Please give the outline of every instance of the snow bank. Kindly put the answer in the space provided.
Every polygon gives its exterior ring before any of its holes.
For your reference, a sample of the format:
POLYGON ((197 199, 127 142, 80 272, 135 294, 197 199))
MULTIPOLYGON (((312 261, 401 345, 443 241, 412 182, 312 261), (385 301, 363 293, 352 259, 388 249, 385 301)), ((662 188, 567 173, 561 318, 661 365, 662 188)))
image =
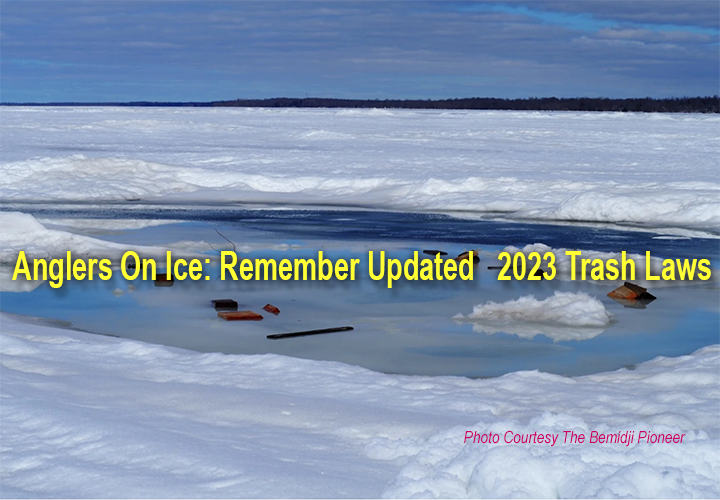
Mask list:
POLYGON ((156 247, 134 246, 123 245, 64 231, 47 229, 31 215, 18 212, 0 212, 0 263, 9 264, 15 264, 19 251, 23 250, 28 258, 51 258, 55 257, 64 258, 67 251, 72 251, 76 258, 100 257, 118 260, 128 250, 135 250, 148 257, 164 257, 164 250, 156 247))
POLYGON ((536 335, 542 334, 556 341, 579 340, 586 340, 602 333, 613 321, 613 317, 599 300, 583 292, 572 293, 556 291, 553 295, 543 300, 537 300, 532 294, 501 303, 492 302, 476 305, 471 313, 465 316, 461 314, 456 315, 453 319, 473 322, 473 331, 491 334, 501 332, 518 335, 519 337, 531 339, 536 335))
POLYGON ((349 205, 413 211, 449 211, 502 214, 515 219, 626 223, 664 230, 682 228, 705 231, 717 235, 720 224, 720 184, 717 177, 718 131, 716 118, 696 115, 658 120, 648 115, 557 113, 383 110, 290 110, 103 108, 98 110, 7 107, 2 108, 3 162, 0 166, 0 199, 7 201, 118 200, 284 203, 349 205))
MULTIPOLYGON (((204 184, 208 187, 218 184, 218 180, 208 172, 200 168, 195 170, 179 168, 141 160, 117 158, 89 158, 83 155, 74 155, 67 157, 46 157, 23 161, 2 164, 3 179, 0 183, 0 192, 5 200, 40 200, 47 201, 70 200, 79 201, 126 200, 161 196, 181 192, 187 193, 195 191, 204 184), (197 177, 200 185, 187 181, 188 176, 192 178, 197 177)), ((224 185, 234 184, 226 178, 224 185)))
MULTIPOLYGON (((0 212, 0 291, 26 292, 31 291, 41 284, 43 280, 27 281, 23 279, 12 280, 13 271, 20 251, 24 251, 27 259, 46 259, 55 258, 66 259, 66 251, 71 251, 74 259, 107 258, 117 265, 125 252, 132 250, 145 258, 165 259, 166 248, 137 245, 125 245, 59 230, 48 229, 31 215, 18 212, 0 212)), ((178 245, 176 253, 184 257, 195 256, 197 251, 202 248, 201 243, 193 242, 193 245, 178 245)))
POLYGON ((46 226, 58 226, 66 228, 75 228, 80 229, 121 231, 126 230, 133 230, 172 224, 180 223, 185 221, 174 220, 154 219, 85 219, 81 218, 73 219, 66 218, 62 219, 58 218, 41 218, 37 221, 46 226))
MULTIPOLYGON (((19 252, 24 251, 28 259, 66 258, 66 252, 71 250, 73 258, 109 258, 114 265, 118 265, 123 254, 131 249, 136 252, 143 258, 151 258, 164 262, 167 250, 172 250, 174 256, 184 258, 196 257, 211 249, 233 249, 232 243, 216 243, 212 246, 204 241, 175 241, 162 247, 120 244, 56 229, 48 229, 32 215, 16 212, 0 212, 0 291, 24 292, 33 290, 44 281, 11 280, 19 252)), ((116 229, 153 226, 176 221, 110 221, 106 224, 101 220, 88 220, 80 219, 76 222, 72 220, 47 221, 70 227, 116 229)), ((239 252, 249 252, 266 249, 281 251, 297 250, 300 246, 296 244, 240 243, 233 247, 239 252)), ((218 256, 214 254, 210 257, 214 259, 218 256)))
POLYGON ((2 367, 1 456, 3 467, 2 497, 33 497, 337 497, 717 497, 720 493, 720 423, 716 417, 720 398, 720 346, 706 347, 689 356, 656 359, 629 370, 572 378, 533 372, 518 372, 494 379, 474 380, 452 377, 413 377, 381 374, 339 363, 310 361, 274 355, 255 356, 204 354, 19 322, 0 314, 2 367), (463 443, 466 432, 562 433, 567 430, 578 433, 639 431, 685 434, 682 444, 505 444, 463 443))
POLYGON ((350 170, 339 176, 334 170, 327 175, 305 175, 265 174, 246 169, 219 171, 198 166, 190 167, 119 158, 90 158, 80 154, 69 157, 41 158, 3 164, 0 168, 0 196, 6 201, 162 201, 198 201, 209 203, 238 201, 262 203, 281 202, 303 204, 327 203, 411 211, 467 211, 483 213, 504 213, 516 219, 649 224, 653 226, 680 226, 715 231, 720 222, 720 186, 699 182, 691 183, 628 185, 598 182, 464 176, 449 180, 436 178, 431 170, 424 178, 419 172, 413 177, 359 174, 355 177, 350 170))
POLYGON ((575 194, 559 203, 558 207, 552 210, 552 217, 559 220, 626 222, 640 221, 644 222, 663 221, 668 224, 680 224, 691 221, 698 226, 711 228, 720 215, 720 207, 717 202, 720 191, 720 185, 711 186, 706 183, 684 182, 674 182, 663 185, 649 184, 614 186, 611 192, 605 192, 601 190, 589 190, 583 193, 575 194), (697 190, 698 198, 692 200, 689 195, 697 190))

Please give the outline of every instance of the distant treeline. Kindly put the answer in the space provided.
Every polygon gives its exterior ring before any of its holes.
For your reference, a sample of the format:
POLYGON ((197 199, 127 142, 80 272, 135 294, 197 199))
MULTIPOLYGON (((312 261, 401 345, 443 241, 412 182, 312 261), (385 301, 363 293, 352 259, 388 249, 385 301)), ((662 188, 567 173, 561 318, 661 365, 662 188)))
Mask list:
POLYGON ((235 107, 315 108, 383 108, 428 109, 485 110, 577 111, 655 112, 690 113, 720 113, 720 99, 717 95, 705 97, 691 97, 660 99, 646 98, 617 99, 601 98, 538 98, 516 99, 484 98, 468 98, 433 100, 374 100, 311 98, 277 98, 257 100, 238 99, 231 101, 212 102, 212 106, 235 107))
POLYGON ((243 107, 284 108, 365 108, 434 109, 465 110, 516 110, 539 111, 604 111, 627 112, 704 113, 720 113, 720 96, 655 99, 651 98, 637 98, 619 99, 582 97, 578 98, 535 98, 513 99, 489 98, 467 98, 432 100, 378 100, 356 99, 308 98, 239 99, 227 101, 201 102, 150 102, 146 101, 114 103, 77 103, 73 102, 57 103, 2 103, 2 105, 48 106, 119 106, 142 107, 243 107))

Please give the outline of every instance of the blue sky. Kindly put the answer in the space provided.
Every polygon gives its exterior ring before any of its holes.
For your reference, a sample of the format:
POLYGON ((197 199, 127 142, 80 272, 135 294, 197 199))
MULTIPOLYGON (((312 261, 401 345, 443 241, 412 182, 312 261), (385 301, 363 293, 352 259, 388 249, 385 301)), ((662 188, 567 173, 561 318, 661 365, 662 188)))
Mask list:
POLYGON ((499 2, 303 2, 125 1, 121 2, 7 1, 0 2, 0 99, 4 102, 113 101, 201 101, 242 98, 323 96, 345 98, 408 98, 589 96, 620 97, 673 97, 718 94, 720 83, 720 4, 714 0, 688 1, 535 1, 499 2))

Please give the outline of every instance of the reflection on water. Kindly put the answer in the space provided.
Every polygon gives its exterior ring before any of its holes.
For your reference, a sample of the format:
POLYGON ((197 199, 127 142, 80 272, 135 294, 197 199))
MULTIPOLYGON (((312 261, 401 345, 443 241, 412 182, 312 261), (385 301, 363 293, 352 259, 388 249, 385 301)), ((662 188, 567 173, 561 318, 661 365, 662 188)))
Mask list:
POLYGON ((489 334, 504 333, 518 336, 518 337, 531 340, 538 335, 543 335, 551 339, 556 342, 563 341, 583 341, 591 339, 603 333, 605 328, 596 327, 570 326, 525 322, 511 323, 502 325, 485 322, 472 321, 473 332, 489 334))
MULTIPOLYGON (((605 296, 613 287, 570 281, 500 282, 486 259, 478 265, 474 281, 397 282, 390 291, 384 281, 372 281, 367 274, 367 250, 386 250, 391 257, 405 260, 416 250, 435 248, 448 252, 451 257, 473 247, 490 253, 509 243, 518 246, 539 242, 565 247, 636 251, 632 233, 547 226, 517 225, 426 216, 356 212, 307 215, 292 211, 272 215, 247 212, 253 217, 192 222, 124 231, 103 231, 103 238, 128 244, 157 245, 180 241, 207 241, 217 248, 228 244, 215 233, 215 227, 239 246, 250 242, 258 247, 243 256, 249 258, 315 258, 319 249, 331 260, 360 258, 362 267, 357 281, 299 282, 220 281, 216 261, 205 269, 211 281, 174 281, 173 286, 159 287, 142 280, 127 281, 116 271, 111 281, 71 281, 58 290, 43 284, 30 293, 2 293, 0 305, 4 311, 71 322, 74 328, 207 352, 242 353, 275 353, 314 359, 341 361, 385 372, 434 375, 497 376, 511 371, 535 369, 569 376, 611 370, 645 361, 659 355, 677 356, 720 341, 719 292, 716 282, 651 290, 658 299, 643 309, 627 308, 605 296), (456 314, 469 315, 477 304, 502 303, 532 294, 540 302, 557 292, 584 292, 600 301, 614 319, 602 328, 554 324, 511 323, 501 326, 455 321, 456 314), (263 313, 263 321, 226 321, 219 318, 210 301, 223 298, 238 301, 238 309, 263 313), (271 334, 345 326, 354 326, 352 331, 282 340, 267 340, 271 334), (261 310, 269 302, 281 310, 277 316, 261 310), (503 232, 511 236, 501 242, 503 232)), ((642 234, 645 249, 656 255, 710 257, 717 268, 717 243, 704 240, 658 240, 642 234)), ((207 256, 218 255, 208 247, 207 256)), ((83 233, 97 235, 97 229, 83 233)))

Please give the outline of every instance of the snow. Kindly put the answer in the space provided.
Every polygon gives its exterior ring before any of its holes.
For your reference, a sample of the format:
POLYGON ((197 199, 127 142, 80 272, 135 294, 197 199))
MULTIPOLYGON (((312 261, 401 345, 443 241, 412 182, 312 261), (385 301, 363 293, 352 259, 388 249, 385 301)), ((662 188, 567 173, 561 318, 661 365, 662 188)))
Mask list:
MULTIPOLYGON (((708 346, 688 356, 657 359, 617 372, 570 378, 533 371, 484 380, 383 374, 344 364, 273 356, 205 354, 63 329, 46 321, 0 313, 0 352, 2 497, 645 497, 718 497, 720 491, 720 345, 708 346), (462 442, 468 430, 483 433, 643 432, 685 434, 683 444, 486 444, 462 442)), ((83 204, 137 200, 157 204, 218 203, 338 204, 413 211, 454 211, 519 219, 631 224, 667 234, 718 236, 720 204, 717 154, 720 142, 717 116, 444 111, 1 107, 0 199, 6 204, 76 202, 83 204)), ((558 293, 543 300, 526 295, 503 303, 484 303, 458 318, 489 334, 499 330, 526 338, 543 335, 554 341, 583 340, 600 334, 613 320, 601 302, 585 293, 558 293)), ((39 220, 19 212, 0 212, 0 289, 27 292, 40 283, 13 283, 6 273, 21 249, 31 257, 98 256, 116 258, 130 248, 158 256, 165 248, 120 245, 69 230, 98 228, 88 221, 39 220)), ((555 251, 559 279, 567 279, 569 261, 562 250, 536 243, 522 251, 555 251)), ((180 241, 168 246, 188 253, 207 250, 205 242, 180 241)), ((584 258, 619 258, 617 254, 583 250, 584 258)), ((100 225, 100 229, 149 226, 154 222, 100 225)), ((244 242, 241 252, 268 246, 264 243, 244 242)))
MULTIPOLYGON (((229 249, 233 247, 231 243, 210 245, 204 241, 176 241, 162 247, 131 244, 120 244, 63 230, 48 229, 33 216, 19 212, 0 212, 0 226, 2 230, 0 241, 0 265, 0 286, 0 291, 27 292, 36 289, 44 280, 27 281, 23 279, 12 280, 13 271, 20 251, 24 251, 27 259, 48 259, 55 258, 66 259, 68 250, 72 252, 72 259, 105 258, 110 259, 113 265, 119 265, 122 257, 127 251, 135 251, 143 258, 153 258, 159 261, 163 261, 169 249, 176 258, 190 258, 197 257, 210 248, 229 249)), ((118 229, 156 226, 176 221, 144 221, 140 220, 122 221, 87 221, 81 218, 76 221, 61 219, 52 221, 53 225, 75 228, 91 228, 118 229)), ((240 253, 266 249, 281 251, 300 248, 298 245, 257 243, 238 243, 234 247, 240 253)))
MULTIPOLYGON (((13 275, 19 252, 24 251, 27 259, 50 259, 55 258, 66 259, 68 251, 72 252, 72 259, 103 258, 111 259, 113 264, 118 265, 123 254, 131 249, 146 258, 162 259, 165 255, 165 248, 137 245, 124 245, 60 230, 48 229, 31 215, 18 212, 0 212, 0 226, 2 230, 0 242, 0 291, 27 292, 32 291, 44 282, 44 280, 27 281, 23 279, 12 280, 13 275)), ((176 253, 181 256, 193 256, 200 245, 197 241, 192 245, 184 245, 180 241, 176 253)))
POLYGON ((6 201, 127 201, 228 203, 237 202, 352 205, 410 211, 449 211, 502 214, 513 219, 629 223, 666 231, 699 230, 715 234, 720 223, 720 184, 717 177, 720 119, 709 115, 653 115, 610 113, 570 113, 486 111, 229 109, 121 108, 45 108, 3 107, 1 128, 3 156, 0 168, 0 198, 6 201))
POLYGON ((127 250, 133 250, 151 253, 156 256, 162 255, 161 250, 148 247, 122 245, 98 239, 58 230, 49 230, 31 215, 18 212, 0 212, 0 226, 2 230, 2 240, 0 248, 0 262, 14 265, 20 250, 24 251, 27 258, 41 258, 64 257, 66 251, 72 251, 76 258, 100 257, 118 260, 127 250))
POLYGON ((680 358, 658 358, 629 370, 572 378, 535 372, 517 372, 491 380, 387 375, 339 363, 310 361, 274 355, 261 356, 204 354, 21 322, 2 313, 2 428, 3 497, 389 497, 717 497, 720 493, 720 346, 711 346, 680 358), (563 431, 615 433, 624 431, 685 434, 682 444, 563 444, 563 431), (463 443, 466 432, 559 433, 557 444, 463 443))
POLYGON ((37 221, 46 226, 58 226, 70 229, 86 229, 108 231, 106 230, 116 231, 140 229, 145 228, 178 223, 183 221, 171 220, 133 219, 85 219, 81 218, 73 219, 47 218, 41 218, 37 221))
POLYGON ((502 332, 518 335, 519 337, 531 339, 538 334, 542 334, 556 341, 567 340, 585 340, 600 335, 613 320, 613 316, 598 299, 583 292, 562 292, 556 291, 553 295, 543 300, 538 300, 532 295, 526 295, 514 300, 498 303, 491 301, 485 304, 477 304, 469 315, 459 314, 453 319, 472 322, 474 331, 492 334, 502 332))

